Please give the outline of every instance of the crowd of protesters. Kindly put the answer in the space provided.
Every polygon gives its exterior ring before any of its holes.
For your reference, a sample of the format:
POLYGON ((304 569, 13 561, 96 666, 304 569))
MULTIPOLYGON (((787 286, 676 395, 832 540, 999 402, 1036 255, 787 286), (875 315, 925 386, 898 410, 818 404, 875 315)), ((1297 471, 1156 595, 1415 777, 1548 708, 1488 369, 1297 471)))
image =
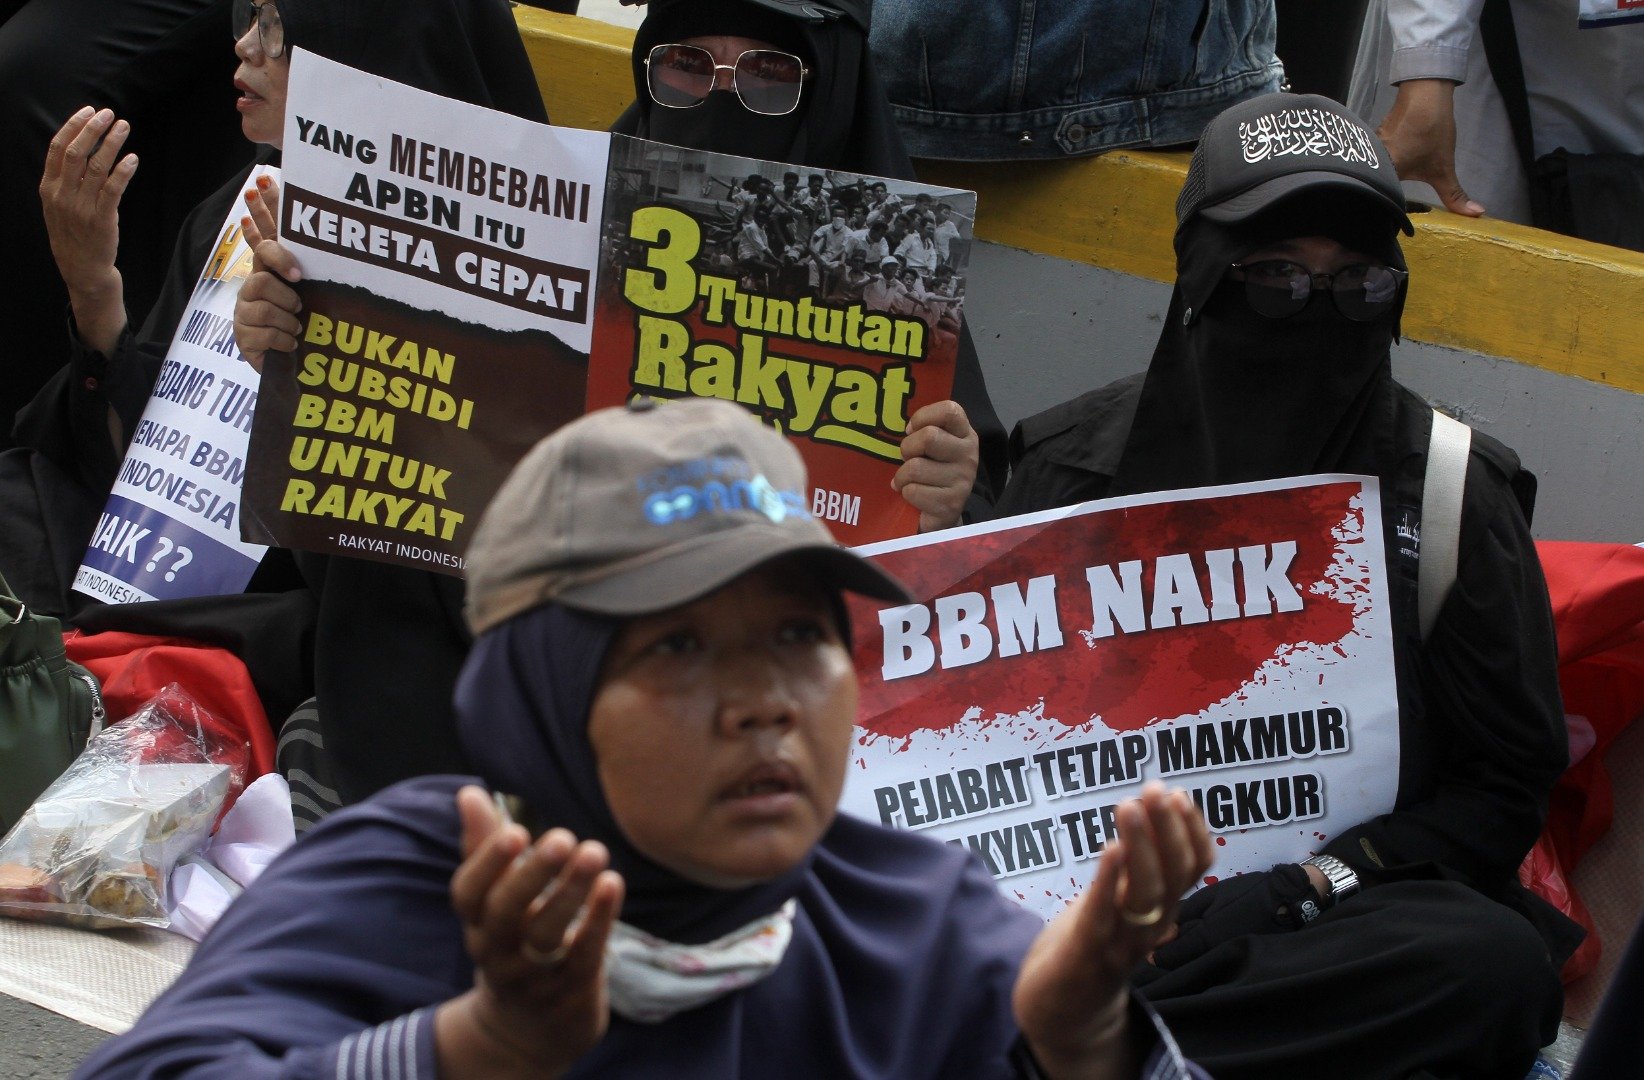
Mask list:
MULTIPOLYGON (((1467 450, 1458 578, 1431 627, 1418 611, 1417 568, 1395 530, 1420 517, 1433 411, 1391 377, 1391 351, 1412 280, 1398 238, 1413 229, 1386 145, 1336 101, 1275 91, 1271 3, 1242 3, 1192 36, 1241 101, 1181 100, 1154 86, 1162 131, 1203 128, 1176 216, 1177 278, 1164 330, 1147 371, 1022 421, 1008 450, 963 319, 971 231, 950 201, 894 187, 913 172, 872 56, 868 0, 652 0, 632 50, 636 100, 612 129, 679 146, 791 163, 781 175, 708 181, 719 216, 700 258, 750 291, 920 319, 958 344, 954 395, 912 418, 896 487, 929 530, 1096 498, 1336 472, 1377 476, 1384 501, 1402 754, 1397 800, 1304 861, 1200 888, 1214 849, 1191 800, 1153 785, 1120 810, 1122 829, 1083 896, 1047 927, 1003 900, 974 857, 835 814, 856 698, 845 593, 905 601, 901 585, 831 542, 821 522, 722 512, 669 534, 616 510, 642 471, 740 461, 804 504, 805 478, 791 447, 729 405, 643 403, 586 417, 539 444, 497 496, 471 552, 468 581, 356 559, 272 551, 246 595, 90 611, 83 625, 223 640, 241 653, 276 719, 304 717, 341 804, 240 903, 144 1021, 86 1061, 84 1077, 489 1075, 1128 1076, 1524 1076, 1557 1027, 1558 967, 1581 933, 1515 877, 1567 755, 1546 596, 1527 527, 1534 482, 1510 449, 1479 435, 1467 450), (1279 116, 1329 134, 1266 164, 1239 157, 1234 126, 1279 116), (734 75, 751 51, 792 60, 787 111, 753 105, 734 75), (707 80, 696 101, 669 100, 654 80, 670 49, 703 53, 707 80), (523 796, 539 829, 516 826, 485 791, 523 796)), ((297 258, 275 238, 276 191, 243 192, 244 169, 174 228, 176 250, 155 297, 124 287, 121 201, 138 174, 127 119, 91 106, 69 115, 40 161, 48 241, 72 305, 59 368, 23 396, 15 447, 0 457, 12 541, 0 564, 32 604, 68 609, 65 570, 83 549, 218 221, 243 196, 257 261, 235 307, 235 337, 248 363, 298 344, 297 258)), ((503 0, 424 0, 414 11, 368 1, 227 0, 149 16, 177 26, 211 15, 232 28, 243 134, 277 157, 290 46, 447 96, 545 121, 535 80, 503 0)), ((1020 134, 976 136, 985 157, 1098 151, 1094 129, 1024 115, 1020 134)), ((953 147, 954 129, 927 101, 907 101, 899 115, 922 146, 953 147)), ((0 25, 0 66, 22 31, 69 0, 30 0, 0 25)), ((899 10, 896 40, 925 39, 899 10)))
POLYGON ((801 188, 799 172, 787 171, 780 189, 769 179, 756 173, 731 188, 723 200, 721 224, 704 238, 705 265, 736 276, 742 288, 785 299, 806 295, 838 306, 861 304, 868 310, 923 319, 934 328, 957 334, 961 322, 968 251, 952 206, 922 191, 906 199, 889 192, 887 183, 858 178, 836 187, 830 174, 811 173, 801 188))

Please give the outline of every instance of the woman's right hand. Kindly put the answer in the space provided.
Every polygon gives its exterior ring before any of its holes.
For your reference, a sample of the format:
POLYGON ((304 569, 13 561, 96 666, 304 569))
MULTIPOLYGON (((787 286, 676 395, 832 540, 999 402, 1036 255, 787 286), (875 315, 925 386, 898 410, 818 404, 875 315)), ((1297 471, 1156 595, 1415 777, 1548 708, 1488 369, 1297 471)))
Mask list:
POLYGON ((1099 861, 1093 883, 1041 932, 1023 962, 1012 1000, 1021 1031, 1046 1075, 1101 1080, 1139 1075, 1141 1062, 1129 1023, 1129 975, 1137 963, 1174 934, 1180 896, 1200 880, 1213 861, 1214 848, 1202 814, 1185 792, 1169 792, 1159 781, 1149 781, 1138 798, 1121 803, 1117 812, 1118 837, 1109 841, 1099 861))
POLYGON ((118 205, 138 163, 135 155, 118 156, 131 130, 126 120, 117 120, 111 110, 86 106, 73 114, 50 141, 39 191, 52 254, 69 292, 78 334, 83 344, 106 355, 112 353, 126 324, 122 278, 115 264, 119 241, 118 205))
POLYGON ((470 785, 457 793, 464 859, 451 881, 452 906, 463 925, 465 943, 476 969, 475 988, 441 1006, 436 1016, 436 1043, 441 1076, 554 1077, 563 1073, 602 1038, 609 1019, 604 976, 605 946, 623 898, 623 879, 608 867, 608 851, 596 841, 578 842, 566 829, 552 829, 533 844, 523 828, 504 820, 485 791, 470 785))
POLYGON ((267 351, 294 352, 302 328, 300 299, 289 283, 299 281, 302 275, 294 254, 277 240, 278 184, 266 176, 258 178, 256 189, 244 193, 248 214, 240 220, 245 239, 253 254, 253 271, 242 284, 235 303, 234 335, 241 354, 260 374, 267 351))

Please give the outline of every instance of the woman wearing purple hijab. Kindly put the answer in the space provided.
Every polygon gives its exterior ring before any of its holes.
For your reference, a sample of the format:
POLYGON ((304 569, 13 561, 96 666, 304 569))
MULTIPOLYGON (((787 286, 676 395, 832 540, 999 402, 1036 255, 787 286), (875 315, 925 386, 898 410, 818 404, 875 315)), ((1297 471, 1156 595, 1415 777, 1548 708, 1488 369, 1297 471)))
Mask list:
POLYGON ((278 860, 219 922, 182 976, 129 1033, 104 1045, 80 1068, 79 1077, 771 1077, 793 1078, 1186 1077, 1197 1075, 1126 986, 1130 968, 1171 933, 1177 897, 1209 867, 1210 839, 1191 802, 1156 785, 1118 811, 1122 841, 1109 844, 1091 888, 1049 927, 1005 899, 972 854, 836 813, 857 709, 844 591, 899 601, 899 585, 835 544, 806 508, 804 468, 788 443, 727 402, 682 401, 595 412, 538 444, 498 493, 471 547, 467 617, 478 638, 457 687, 459 731, 479 775, 410 779, 329 817, 278 860))

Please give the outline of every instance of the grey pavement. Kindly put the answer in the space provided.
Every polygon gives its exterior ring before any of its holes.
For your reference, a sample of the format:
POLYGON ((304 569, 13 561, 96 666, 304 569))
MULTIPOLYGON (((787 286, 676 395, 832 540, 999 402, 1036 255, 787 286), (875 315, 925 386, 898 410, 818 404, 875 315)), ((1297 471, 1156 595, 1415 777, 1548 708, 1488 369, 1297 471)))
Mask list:
POLYGON ((99 1043, 108 1037, 106 1033, 83 1025, 52 1012, 8 996, 0 995, 0 1080, 59 1080, 70 1075, 76 1064, 99 1043))

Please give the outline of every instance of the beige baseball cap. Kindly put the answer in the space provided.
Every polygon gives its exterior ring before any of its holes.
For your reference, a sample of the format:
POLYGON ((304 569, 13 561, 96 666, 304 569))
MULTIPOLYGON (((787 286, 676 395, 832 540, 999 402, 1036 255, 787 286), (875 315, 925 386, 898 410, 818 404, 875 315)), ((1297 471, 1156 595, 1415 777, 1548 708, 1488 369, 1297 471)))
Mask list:
POLYGON ((600 614, 631 616, 666 610, 692 601, 778 557, 800 555, 824 585, 887 600, 907 602, 904 587, 875 565, 839 546, 810 510, 810 490, 799 454, 787 440, 732 403, 707 399, 654 400, 640 397, 625 407, 603 409, 572 422, 541 441, 516 466, 485 511, 468 552, 466 617, 476 636, 525 610, 550 602, 600 614))

